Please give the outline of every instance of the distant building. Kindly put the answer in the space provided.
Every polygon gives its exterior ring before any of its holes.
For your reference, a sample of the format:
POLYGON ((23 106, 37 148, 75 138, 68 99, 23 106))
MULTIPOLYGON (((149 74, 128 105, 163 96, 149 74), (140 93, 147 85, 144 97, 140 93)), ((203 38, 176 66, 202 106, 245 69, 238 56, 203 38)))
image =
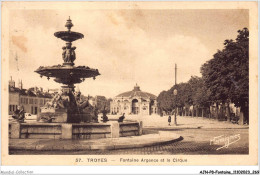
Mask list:
POLYGON ((156 96, 150 93, 141 91, 139 86, 136 83, 136 85, 132 91, 125 92, 118 95, 110 102, 110 112, 113 114, 124 114, 122 113, 137 115, 137 114, 146 115, 157 114, 158 110, 156 96))
POLYGON ((15 81, 12 80, 12 77, 11 80, 9 82, 9 114, 12 114, 14 110, 15 111, 18 108, 16 107, 20 105, 20 89, 15 87, 15 81))
POLYGON ((47 92, 51 94, 56 93, 58 93, 60 91, 57 87, 56 89, 48 89, 47 92))
POLYGON ((102 110, 105 106, 106 108, 106 104, 107 100, 105 96, 98 96, 98 95, 94 97, 94 102, 93 100, 94 107, 95 105, 98 109, 102 110))
POLYGON ((17 108, 17 106, 23 106, 26 113, 27 112, 33 114, 38 114, 40 107, 44 106, 46 103, 47 102, 51 100, 52 96, 50 93, 45 92, 44 93, 42 88, 38 88, 36 87, 28 89, 23 89, 23 85, 21 80, 18 84, 19 88, 15 87, 15 82, 11 79, 9 82, 9 115, 13 114, 13 113, 17 108))

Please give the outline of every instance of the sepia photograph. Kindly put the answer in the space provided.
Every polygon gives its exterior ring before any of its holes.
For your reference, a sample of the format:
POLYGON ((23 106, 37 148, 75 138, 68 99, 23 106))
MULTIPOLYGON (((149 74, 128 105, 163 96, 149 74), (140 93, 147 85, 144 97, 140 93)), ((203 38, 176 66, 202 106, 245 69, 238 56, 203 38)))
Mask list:
POLYGON ((167 2, 92 2, 4 2, 2 6, 2 79, 1 100, 2 104, 1 121, 2 163, 9 165, 175 165, 258 165, 258 66, 257 3, 249 2, 234 3, 230 2, 195 3, 167 2))

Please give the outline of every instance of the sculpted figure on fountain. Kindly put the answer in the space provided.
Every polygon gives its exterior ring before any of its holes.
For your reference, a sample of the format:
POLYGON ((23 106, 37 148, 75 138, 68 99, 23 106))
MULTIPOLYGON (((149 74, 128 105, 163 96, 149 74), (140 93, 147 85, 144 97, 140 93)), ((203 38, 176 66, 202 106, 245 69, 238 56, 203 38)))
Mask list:
POLYGON ((76 54, 75 51, 76 47, 71 47, 72 43, 71 45, 71 42, 67 42, 66 45, 67 46, 62 47, 63 50, 62 57, 65 63, 73 63, 76 58, 76 54))
POLYGON ((45 106, 45 107, 50 108, 59 109, 66 108, 68 105, 70 101, 69 96, 66 94, 62 93, 58 93, 50 100, 52 101, 47 102, 45 106))
POLYGON ((80 92, 76 92, 75 95, 75 97, 77 105, 79 112, 80 113, 84 113, 84 110, 87 108, 92 108, 92 105, 90 104, 88 100, 84 100, 81 98, 81 94, 80 92))

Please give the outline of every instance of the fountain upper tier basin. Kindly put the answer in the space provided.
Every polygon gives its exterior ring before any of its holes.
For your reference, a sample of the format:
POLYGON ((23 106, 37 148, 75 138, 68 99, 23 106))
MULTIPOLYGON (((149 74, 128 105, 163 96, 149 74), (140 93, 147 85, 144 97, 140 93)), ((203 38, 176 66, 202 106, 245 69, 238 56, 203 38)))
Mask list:
POLYGON ((84 38, 84 35, 80 33, 71 31, 58 31, 60 32, 56 32, 55 31, 54 36, 68 42, 72 42, 76 40, 84 38))
POLYGON ((69 85, 72 84, 81 83, 86 78, 90 78, 94 77, 94 78, 100 74, 98 70, 99 69, 94 69, 87 67, 83 66, 79 66, 75 67, 75 66, 56 65, 54 66, 48 66, 44 67, 42 66, 38 68, 35 72, 39 73, 42 76, 50 77, 54 77, 56 82, 69 85))

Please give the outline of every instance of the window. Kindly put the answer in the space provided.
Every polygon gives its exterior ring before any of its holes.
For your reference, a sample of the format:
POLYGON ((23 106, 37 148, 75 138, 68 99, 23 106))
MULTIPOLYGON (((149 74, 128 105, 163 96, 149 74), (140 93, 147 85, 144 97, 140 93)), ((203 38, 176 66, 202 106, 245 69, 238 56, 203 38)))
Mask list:
POLYGON ((33 99, 29 99, 29 104, 33 104, 33 99))
POLYGON ((11 112, 16 110, 17 109, 17 105, 9 105, 9 111, 11 112))
POLYGON ((33 106, 31 106, 31 114, 33 114, 33 106))
POLYGON ((25 98, 25 104, 28 104, 28 98, 25 98))
POLYGON ((37 114, 37 107, 35 107, 35 114, 37 114))
POLYGON ((40 99, 40 105, 43 105, 43 99, 40 99))
POLYGON ((36 100, 35 98, 35 104, 39 103, 38 102, 37 98, 36 100))

